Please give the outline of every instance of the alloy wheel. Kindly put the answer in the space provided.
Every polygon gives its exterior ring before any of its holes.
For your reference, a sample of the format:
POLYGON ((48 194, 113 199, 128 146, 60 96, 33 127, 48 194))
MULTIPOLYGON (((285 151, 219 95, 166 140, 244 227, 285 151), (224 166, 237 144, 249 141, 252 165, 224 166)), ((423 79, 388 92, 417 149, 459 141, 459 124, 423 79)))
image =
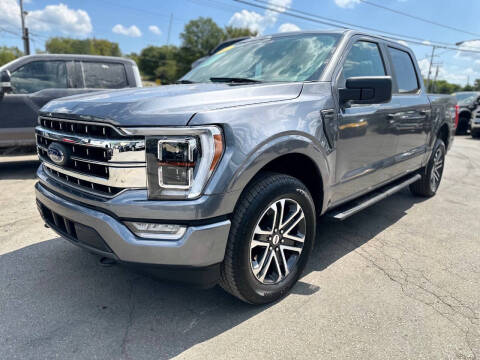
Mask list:
POLYGON ((431 173, 430 180, 431 186, 433 191, 436 191, 439 185, 441 178, 443 170, 444 160, 443 156, 443 152, 441 148, 438 148, 435 153, 433 160, 432 170, 431 173))
POLYGON ((250 245, 250 259, 251 269, 257 280, 264 284, 276 284, 288 277, 296 265, 302 252, 305 239, 306 229, 306 222, 303 210, 299 203, 294 200, 288 198, 284 198, 274 202, 263 212, 258 221, 254 230, 250 245))

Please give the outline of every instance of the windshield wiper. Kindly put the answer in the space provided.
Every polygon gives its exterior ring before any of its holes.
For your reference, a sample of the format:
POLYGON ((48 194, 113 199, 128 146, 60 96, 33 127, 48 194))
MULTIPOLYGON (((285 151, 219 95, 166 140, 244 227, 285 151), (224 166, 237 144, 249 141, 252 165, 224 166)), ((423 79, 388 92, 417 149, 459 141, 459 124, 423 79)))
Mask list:
POLYGON ((178 84, 192 84, 196 82, 190 80, 182 79, 183 80, 179 80, 175 83, 178 84))
POLYGON ((253 79, 246 78, 232 77, 212 77, 211 76, 210 81, 214 82, 227 83, 261 83, 261 81, 253 79))

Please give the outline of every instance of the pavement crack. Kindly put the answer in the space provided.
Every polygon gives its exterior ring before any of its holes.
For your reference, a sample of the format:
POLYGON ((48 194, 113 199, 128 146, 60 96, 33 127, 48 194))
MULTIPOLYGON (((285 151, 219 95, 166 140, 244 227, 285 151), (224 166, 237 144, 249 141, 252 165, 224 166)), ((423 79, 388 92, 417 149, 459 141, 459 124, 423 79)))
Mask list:
POLYGON ((391 281, 399 285, 401 290, 404 295, 427 306, 448 321, 463 334, 466 346, 471 353, 465 357, 471 359, 477 359, 478 348, 476 342, 472 343, 471 339, 472 333, 479 333, 479 313, 470 305, 461 300, 454 294, 435 284, 422 270, 408 267, 404 264, 406 256, 416 256, 420 258, 428 258, 411 252, 404 246, 398 246, 383 239, 382 235, 372 236, 368 243, 359 243, 354 240, 360 237, 358 231, 350 229, 339 232, 336 243, 350 251, 355 252, 378 270, 391 281), (388 252, 389 248, 395 249, 390 253, 388 252))
POLYGON ((125 330, 121 345, 121 353, 124 358, 129 360, 131 359, 128 354, 127 348, 130 329, 133 323, 135 308, 135 296, 134 298, 135 293, 134 289, 136 281, 140 279, 138 276, 130 281, 129 302, 129 306, 128 321, 125 330))

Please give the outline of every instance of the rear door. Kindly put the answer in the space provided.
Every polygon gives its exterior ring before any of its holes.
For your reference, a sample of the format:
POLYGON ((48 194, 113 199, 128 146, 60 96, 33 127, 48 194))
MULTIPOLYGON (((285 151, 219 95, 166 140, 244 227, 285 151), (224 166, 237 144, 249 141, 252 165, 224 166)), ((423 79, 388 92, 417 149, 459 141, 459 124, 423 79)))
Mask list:
POLYGON ((126 71, 123 63, 119 63, 95 61, 82 61, 80 64, 81 68, 83 87, 89 89, 117 89, 129 87, 126 71))
POLYGON ((396 162, 395 169, 399 172, 406 172, 415 170, 420 167, 426 151, 427 135, 431 132, 432 117, 430 103, 428 97, 423 89, 422 89, 418 70, 415 66, 414 59, 410 53, 394 46, 388 45, 386 51, 389 57, 392 68, 393 92, 392 101, 395 111, 390 113, 389 117, 393 124, 395 134, 398 139, 396 162))
POLYGON ((0 101, 0 145, 6 146, 13 145, 26 145, 35 143, 33 128, 36 126, 38 110, 45 104, 52 99, 68 95, 71 86, 71 82, 68 70, 72 62, 68 62, 61 60, 35 60, 22 65, 16 69, 12 70, 11 75, 12 92, 5 95, 0 101))
MULTIPOLYGON (((336 145, 336 167, 335 172, 336 182, 333 195, 333 203, 338 203, 357 196, 386 181, 392 176, 391 168, 397 148, 396 140, 392 133, 391 123, 388 115, 392 112, 393 107, 391 102, 383 104, 352 104, 339 109, 338 118, 338 139, 336 145)), ((381 76, 390 75, 389 67, 378 40, 365 37, 353 37, 339 66, 338 74, 334 76, 334 92, 338 93, 338 89, 345 87, 345 80, 350 77, 369 76, 381 76)))

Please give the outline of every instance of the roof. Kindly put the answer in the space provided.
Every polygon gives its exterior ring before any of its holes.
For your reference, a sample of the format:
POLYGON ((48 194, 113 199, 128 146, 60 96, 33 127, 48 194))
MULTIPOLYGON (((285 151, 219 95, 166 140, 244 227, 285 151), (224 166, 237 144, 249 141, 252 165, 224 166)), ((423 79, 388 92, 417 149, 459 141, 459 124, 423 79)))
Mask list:
POLYGON ((67 59, 90 60, 98 60, 116 62, 130 62, 134 63, 134 61, 130 59, 121 57, 107 56, 96 55, 74 54, 37 54, 33 55, 29 55, 21 57, 22 59, 27 58, 50 59, 67 59))
POLYGON ((312 34, 332 34, 345 35, 349 37, 355 36, 355 35, 372 37, 378 39, 394 44, 400 48, 409 49, 409 47, 404 45, 397 40, 386 37, 377 34, 369 33, 364 31, 349 29, 329 29, 325 30, 307 30, 291 32, 286 32, 256 37, 244 40, 244 42, 253 41, 259 39, 266 39, 282 37, 287 36, 297 35, 312 34))

